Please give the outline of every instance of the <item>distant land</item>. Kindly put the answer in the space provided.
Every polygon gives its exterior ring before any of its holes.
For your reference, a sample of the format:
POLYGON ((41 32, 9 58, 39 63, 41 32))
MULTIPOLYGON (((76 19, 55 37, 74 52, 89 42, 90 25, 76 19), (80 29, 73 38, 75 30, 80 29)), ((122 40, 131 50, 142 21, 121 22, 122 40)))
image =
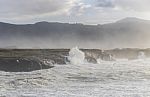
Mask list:
POLYGON ((148 20, 144 20, 132 17, 129 17, 112 23, 106 24, 91 25, 77 24, 62 23, 54 22, 48 22, 44 21, 42 22, 38 22, 34 24, 12 24, 0 22, 0 48, 68 48, 76 46, 78 46, 81 48, 103 48, 107 49, 116 48, 150 48, 150 21, 148 20))

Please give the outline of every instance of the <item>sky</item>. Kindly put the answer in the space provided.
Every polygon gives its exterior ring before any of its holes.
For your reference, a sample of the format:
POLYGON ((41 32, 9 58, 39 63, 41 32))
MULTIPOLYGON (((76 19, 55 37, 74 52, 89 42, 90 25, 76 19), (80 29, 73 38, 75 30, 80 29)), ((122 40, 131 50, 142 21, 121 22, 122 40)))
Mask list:
POLYGON ((135 17, 150 20, 150 0, 0 0, 0 22, 4 22, 11 23, 20 24, 33 23, 41 21, 56 22, 74 23, 93 24, 103 24, 113 22, 121 19, 127 17, 135 17))

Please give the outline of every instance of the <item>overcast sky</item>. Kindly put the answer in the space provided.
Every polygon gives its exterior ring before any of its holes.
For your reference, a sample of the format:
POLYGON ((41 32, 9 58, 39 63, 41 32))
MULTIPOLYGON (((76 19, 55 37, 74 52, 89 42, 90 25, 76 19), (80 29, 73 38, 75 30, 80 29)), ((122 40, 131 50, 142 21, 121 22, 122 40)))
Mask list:
POLYGON ((33 23, 41 21, 58 22, 74 23, 95 24, 100 24, 112 22, 127 17, 135 17, 150 20, 150 0, 0 0, 0 21, 2 22, 15 23, 33 23))

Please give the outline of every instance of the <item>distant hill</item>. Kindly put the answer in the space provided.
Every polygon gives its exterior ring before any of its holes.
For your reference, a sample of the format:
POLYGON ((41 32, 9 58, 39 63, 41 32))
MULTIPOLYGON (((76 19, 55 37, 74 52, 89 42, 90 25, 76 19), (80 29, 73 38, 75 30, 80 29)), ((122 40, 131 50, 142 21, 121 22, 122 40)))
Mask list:
POLYGON ((136 18, 131 17, 133 18, 126 18, 113 23, 106 24, 100 25, 90 25, 76 24, 62 23, 52 22, 48 22, 42 21, 44 22, 38 22, 34 24, 27 24, 19 25, 0 22, 0 47, 7 47, 11 46, 22 47, 22 48, 27 47, 31 48, 35 47, 44 48, 65 48, 72 47, 78 45, 79 47, 88 48, 115 48, 136 47, 150 47, 150 37, 149 39, 150 33, 150 21, 136 18))

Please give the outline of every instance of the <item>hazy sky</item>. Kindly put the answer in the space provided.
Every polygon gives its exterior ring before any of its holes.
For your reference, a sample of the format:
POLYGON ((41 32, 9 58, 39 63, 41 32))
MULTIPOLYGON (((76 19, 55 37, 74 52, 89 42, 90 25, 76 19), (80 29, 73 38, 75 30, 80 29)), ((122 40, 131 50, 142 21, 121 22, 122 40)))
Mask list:
POLYGON ((74 22, 89 24, 101 24, 115 21, 121 19, 125 17, 136 17, 150 20, 150 0, 0 0, 0 20, 1 22, 18 23, 34 23, 40 21, 59 22, 76 23, 74 22))

